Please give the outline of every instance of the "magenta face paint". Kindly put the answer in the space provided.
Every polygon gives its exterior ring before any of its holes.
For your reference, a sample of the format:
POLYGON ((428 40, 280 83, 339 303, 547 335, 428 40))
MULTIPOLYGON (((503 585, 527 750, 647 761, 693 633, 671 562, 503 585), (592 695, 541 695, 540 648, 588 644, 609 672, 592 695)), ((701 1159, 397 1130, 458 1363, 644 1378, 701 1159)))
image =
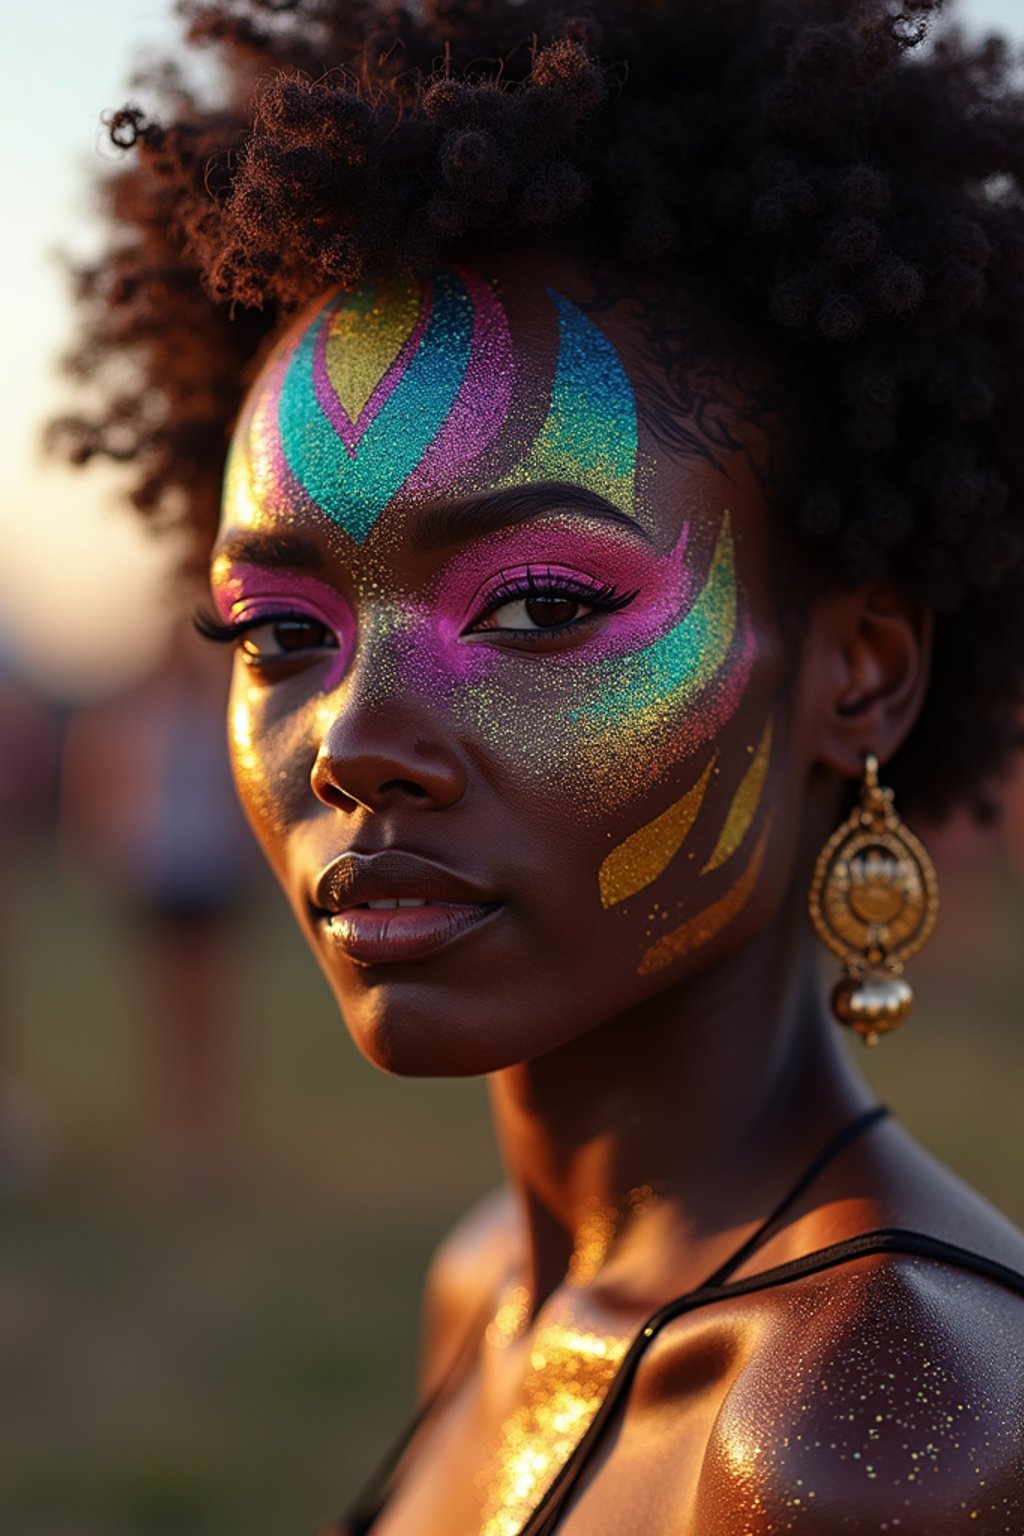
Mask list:
POLYGON ((323 689, 333 689, 342 681, 350 665, 356 632, 355 617, 349 604, 332 584, 288 571, 278 572, 252 565, 238 564, 227 570, 215 568, 212 589, 220 616, 228 624, 247 625, 263 617, 268 623, 288 617, 306 617, 321 625, 337 642, 337 648, 324 651, 326 666, 321 682, 323 689))

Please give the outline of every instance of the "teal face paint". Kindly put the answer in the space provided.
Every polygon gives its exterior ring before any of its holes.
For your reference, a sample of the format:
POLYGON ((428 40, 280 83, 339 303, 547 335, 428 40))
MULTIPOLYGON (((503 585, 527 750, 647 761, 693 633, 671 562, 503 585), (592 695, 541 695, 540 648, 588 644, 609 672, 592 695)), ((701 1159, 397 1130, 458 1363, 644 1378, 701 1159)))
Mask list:
MULTIPOLYGON (((646 736, 667 710, 677 711, 702 692, 719 674, 731 650, 737 627, 737 593, 734 552, 730 521, 726 514, 707 579, 693 606, 677 624, 651 644, 627 657, 599 662, 594 701, 573 712, 573 719, 589 733, 646 736)), ((747 669, 741 664, 729 669, 729 688, 737 702, 747 669)))
POLYGON ((257 526, 265 513, 320 511, 359 544, 365 543, 384 510, 400 494, 411 501, 449 494, 456 483, 475 490, 469 473, 486 450, 492 450, 479 489, 539 482, 566 482, 595 492, 627 512, 635 509, 638 449, 637 410, 633 390, 612 344, 579 308, 549 289, 557 317, 558 346, 546 417, 538 433, 524 433, 517 419, 513 344, 506 314, 491 286, 478 275, 459 270, 440 273, 427 280, 365 286, 329 297, 300 331, 279 345, 235 437, 225 488, 225 511, 247 526, 257 526))
POLYGON ((558 357, 548 416, 531 450, 506 483, 562 481, 590 488, 630 513, 635 508, 638 443, 637 413, 634 392, 613 345, 579 308, 552 290, 547 290, 558 311, 559 338, 558 357))

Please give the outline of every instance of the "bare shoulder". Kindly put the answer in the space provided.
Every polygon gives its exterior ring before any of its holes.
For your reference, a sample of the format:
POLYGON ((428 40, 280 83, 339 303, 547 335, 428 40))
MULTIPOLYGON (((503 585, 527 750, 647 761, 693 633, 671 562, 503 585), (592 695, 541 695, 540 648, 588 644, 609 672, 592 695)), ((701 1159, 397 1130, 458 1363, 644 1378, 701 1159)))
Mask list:
POLYGON ((866 1259, 781 1289, 765 1301, 762 1330, 730 1389, 716 1423, 701 1481, 702 1530, 710 1536, 735 1536, 738 1530, 817 1533, 893 1531, 898 1536, 993 1536, 1024 1531, 1024 1298, 998 1283, 930 1260, 889 1256, 866 1259), (735 1524, 741 1507, 748 1525, 735 1524))
POLYGON ((519 1247, 516 1214, 511 1195, 505 1186, 499 1186, 474 1204, 447 1234, 433 1256, 425 1282, 421 1358, 421 1381, 426 1392, 446 1373, 486 1306, 496 1299, 503 1282, 514 1264, 519 1247))

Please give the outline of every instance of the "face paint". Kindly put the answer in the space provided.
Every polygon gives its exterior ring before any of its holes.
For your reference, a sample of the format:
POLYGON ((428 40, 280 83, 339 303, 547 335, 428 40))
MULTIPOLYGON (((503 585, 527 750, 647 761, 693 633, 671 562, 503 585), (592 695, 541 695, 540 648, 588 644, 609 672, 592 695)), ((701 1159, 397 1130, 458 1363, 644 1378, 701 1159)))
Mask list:
MULTIPOLYGON (((699 863, 678 856, 705 816, 715 768, 737 763, 717 738, 736 717, 753 678, 756 698, 729 739, 746 743, 751 712, 760 730, 775 683, 775 653, 754 648, 756 607, 738 580, 732 512, 752 559, 758 552, 762 499, 747 463, 646 453, 647 429, 613 341, 576 306, 549 287, 537 293, 514 282, 507 313, 490 284, 460 270, 333 295, 280 344, 254 390, 234 446, 226 493, 224 549, 241 526, 285 564, 267 585, 239 567, 244 579, 227 612, 274 616, 273 609, 310 613, 339 639, 337 648, 313 642, 305 661, 236 670, 235 757, 256 826, 293 894, 307 880, 306 868, 341 847, 354 828, 312 803, 313 768, 334 750, 339 784, 363 733, 373 743, 373 757, 395 753, 395 779, 417 781, 419 763, 457 759, 474 793, 459 801, 459 816, 407 824, 395 796, 396 835, 479 872, 484 886, 508 898, 516 921, 495 925, 495 946, 530 937, 528 954, 547 957, 555 984, 593 964, 613 906, 616 940, 607 946, 614 1004, 606 991, 580 1009, 630 1006, 639 957, 671 924, 645 935, 643 912, 626 904, 655 879, 676 880, 662 904, 677 922, 699 904, 699 863), (523 619, 530 583, 574 582, 584 616, 545 632, 537 618, 523 619), (304 583, 325 567, 338 610, 304 583), (488 529, 490 507, 505 521, 527 486, 516 526, 488 529), (591 608, 587 592, 630 600, 591 608), (544 869, 543 892, 520 871, 544 869), (572 887, 575 918, 565 915, 566 882, 572 887)), ((690 924, 661 940, 684 953, 740 909, 758 870, 690 924)), ((740 788, 708 866, 737 850, 755 823, 756 775, 740 788)), ((524 1031, 460 1036, 471 1070, 492 1070, 524 1031)), ((313 936, 346 1010, 362 1018, 362 991, 331 949, 313 936)), ((546 1050, 571 1015, 548 1021, 537 1049, 546 1050)), ((366 1018, 366 1033, 383 1030, 383 1015, 366 1018)))
POLYGON ((758 880, 771 833, 772 819, 770 815, 748 865, 733 887, 721 898, 692 919, 673 930, 648 949, 640 965, 638 975, 645 976, 653 974, 696 949, 709 943, 734 921, 751 897, 758 880))
POLYGON ((292 572, 277 572, 259 567, 239 565, 221 573, 214 567, 211 585, 219 613, 228 622, 248 622, 266 614, 268 621, 284 616, 305 615, 314 619, 338 639, 338 647, 324 675, 323 686, 332 689, 342 680, 348 667, 354 642, 354 619, 350 606, 330 584, 292 572))
POLYGON ((549 413, 530 453, 505 483, 564 482, 588 488, 629 513, 635 509, 638 438, 636 404, 632 388, 613 345, 578 308, 552 290, 548 292, 558 310, 559 351, 549 413))
POLYGON ((252 525, 262 504, 324 513, 359 545, 366 540, 385 508, 400 494, 411 503, 446 493, 504 432, 509 469, 490 480, 491 488, 538 482, 565 482, 591 490, 627 512, 635 507, 638 446, 637 414, 633 390, 612 344, 576 306, 549 289, 558 317, 558 352, 548 414, 531 444, 511 414, 515 372, 508 318, 489 284, 473 273, 443 271, 425 282, 363 288, 329 297, 306 328, 276 353, 254 407, 237 433, 227 472, 225 504, 241 522, 252 525))
POLYGON ((581 728, 596 737, 605 732, 644 732, 668 712, 679 713, 714 680, 728 656, 736 632, 737 600, 733 543, 729 516, 726 512, 708 578, 693 607, 675 626, 646 649, 629 657, 627 665, 610 662, 602 675, 598 696, 592 704, 577 713, 581 728))
POLYGON ((585 819, 606 819, 610 812, 632 802, 699 749, 733 716, 754 658, 749 633, 738 621, 738 597, 728 520, 724 522, 711 567, 694 603, 679 600, 699 585, 699 577, 685 567, 686 534, 666 557, 619 544, 619 555, 611 556, 615 535, 573 532, 568 518, 564 530, 553 524, 467 552, 465 569, 509 573, 514 551, 525 564, 534 546, 547 569, 564 550, 566 563, 601 581, 623 574, 623 587, 642 586, 643 598, 611 618, 585 643, 532 658, 496 644, 461 644, 457 637, 474 610, 476 589, 464 582, 461 558, 442 582, 431 610, 436 618, 422 622, 417 645, 409 645, 395 674, 406 688, 428 698, 538 787, 556 780, 574 783, 574 813, 585 819))
POLYGON ((361 545, 387 506, 400 491, 419 499, 442 490, 487 448, 506 418, 514 376, 511 341, 504 313, 489 285, 470 273, 443 272, 423 283, 363 288, 329 297, 311 323, 275 356, 256 407, 236 437, 226 485, 226 506, 241 509, 243 523, 263 504, 323 513, 361 545))
POLYGON ((653 821, 632 835, 609 855, 602 865, 599 876, 602 905, 608 908, 620 903, 649 886, 666 870, 684 843, 699 814, 714 765, 712 758, 699 780, 682 798, 653 821))
POLYGON ((707 874, 719 868, 738 850, 748 832, 760 803, 769 765, 772 737, 772 724, 769 720, 753 760, 736 793, 721 834, 711 857, 700 873, 707 874))

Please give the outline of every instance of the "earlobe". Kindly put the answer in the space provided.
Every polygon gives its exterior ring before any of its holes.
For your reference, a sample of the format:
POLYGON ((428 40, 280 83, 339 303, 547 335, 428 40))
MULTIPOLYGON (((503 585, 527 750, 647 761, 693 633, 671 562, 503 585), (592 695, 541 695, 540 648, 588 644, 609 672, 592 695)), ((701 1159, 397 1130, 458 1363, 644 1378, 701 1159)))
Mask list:
POLYGON ((873 587, 828 598, 815 610, 807 638, 809 651, 818 653, 816 662, 809 654, 804 676, 816 693, 819 724, 819 759, 849 778, 862 773, 865 756, 872 752, 882 763, 892 756, 909 733, 917 717, 928 684, 934 623, 930 612, 891 587, 873 587))

